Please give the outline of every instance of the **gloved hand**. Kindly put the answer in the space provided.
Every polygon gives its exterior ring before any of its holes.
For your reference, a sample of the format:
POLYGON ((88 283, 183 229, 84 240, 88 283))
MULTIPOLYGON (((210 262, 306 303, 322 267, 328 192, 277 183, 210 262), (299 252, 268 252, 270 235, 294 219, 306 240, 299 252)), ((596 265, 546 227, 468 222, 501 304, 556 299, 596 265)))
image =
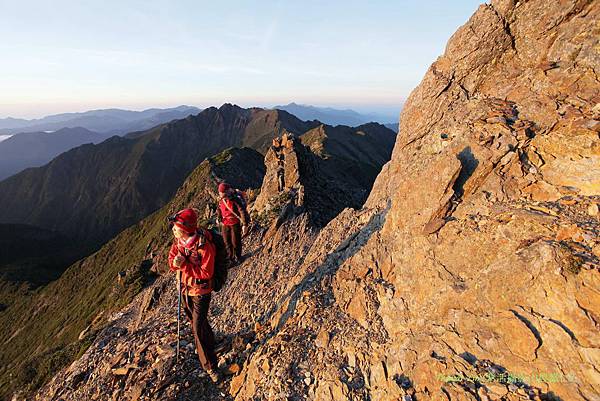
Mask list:
POLYGON ((245 236, 248 232, 248 227, 247 225, 243 225, 242 228, 242 232, 241 230, 242 236, 245 236))
POLYGON ((173 265, 176 267, 180 267, 183 263, 185 261, 185 257, 179 254, 173 260, 173 265))

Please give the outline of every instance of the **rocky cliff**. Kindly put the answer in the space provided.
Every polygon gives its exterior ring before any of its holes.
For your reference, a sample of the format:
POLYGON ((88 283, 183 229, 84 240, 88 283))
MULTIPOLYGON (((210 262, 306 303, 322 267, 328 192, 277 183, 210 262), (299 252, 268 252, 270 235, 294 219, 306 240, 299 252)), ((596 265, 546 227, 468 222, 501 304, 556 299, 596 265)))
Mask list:
POLYGON ((285 203, 287 207, 283 214, 289 213, 298 214, 306 212, 314 226, 322 227, 346 207, 360 208, 366 200, 375 179, 383 166, 390 158, 395 135, 392 131, 379 124, 374 123, 354 128, 342 126, 333 127, 322 125, 308 131, 297 137, 287 132, 283 136, 283 145, 279 148, 270 147, 264 160, 268 168, 260 192, 253 208, 256 213, 273 215, 274 209, 278 213, 285 203))
POLYGON ((600 2, 496 1, 480 7, 470 20, 451 37, 444 55, 436 61, 406 103, 392 159, 379 176, 363 211, 344 211, 321 232, 300 269, 314 273, 291 284, 295 290, 283 302, 281 317, 270 322, 274 334, 245 365, 232 391, 237 400, 270 399, 269 393, 326 400, 364 399, 393 400, 504 399, 596 400, 600 394, 598 321, 600 314, 598 207, 600 191, 599 125, 600 83, 597 78, 600 2), (273 371, 261 369, 263 359, 284 370, 281 379, 274 380, 273 371))
POLYGON ((377 179, 365 206, 359 210, 346 209, 317 233, 303 213, 284 220, 267 237, 258 229, 249 240, 250 259, 234 270, 226 290, 216 296, 212 310, 214 327, 232 348, 220 358, 231 374, 218 388, 199 378, 193 350, 188 344, 185 359, 177 366, 173 356, 175 291, 169 276, 164 276, 111 321, 81 360, 62 372, 38 395, 40 399, 233 399, 237 401, 290 399, 339 400, 597 400, 600 393, 600 294, 599 265, 600 139, 600 84, 598 80, 600 3, 596 1, 500 1, 482 5, 467 23, 452 36, 443 55, 432 65, 405 105, 392 158, 377 179))
MULTIPOLYGON (((192 348, 187 347, 181 370, 172 370, 173 302, 173 275, 166 272, 165 256, 169 243, 165 216, 186 205, 198 206, 206 223, 211 221, 211 206, 216 200, 216 181, 225 180, 239 189, 251 188, 248 194, 255 207, 256 224, 246 242, 248 261, 232 271, 226 289, 216 296, 212 309, 218 320, 217 327, 227 344, 236 349, 247 346, 247 341, 256 341, 256 324, 278 310, 278 303, 289 289, 282 284, 304 274, 299 268, 319 229, 346 206, 361 206, 378 171, 391 153, 393 133, 377 124, 356 131, 349 129, 345 152, 324 143, 328 135, 320 135, 308 141, 315 150, 290 136, 285 152, 285 187, 280 191, 269 184, 279 165, 272 157, 272 149, 267 153, 265 174, 261 155, 249 149, 230 149, 206 160, 188 177, 169 204, 112 240, 93 255, 70 267, 63 276, 32 300, 30 307, 34 309, 37 302, 48 296, 56 301, 56 306, 44 306, 34 320, 28 319, 25 305, 16 305, 6 313, 14 318, 4 331, 5 343, 12 345, 12 351, 5 356, 13 361, 3 373, 18 371, 17 378, 7 380, 3 391, 28 381, 32 385, 25 389, 24 396, 42 382, 49 370, 77 357, 91 344, 84 356, 55 378, 38 396, 43 399, 59 396, 64 399, 103 398, 110 396, 120 399, 137 396, 170 397, 182 380, 192 383, 187 391, 193 394, 206 390, 206 383, 198 382, 198 371, 192 348), (50 314, 51 327, 27 339, 19 337, 19 333, 50 314), (34 356, 25 359, 17 356, 22 348, 33 343, 39 344, 34 356), (353 177, 347 177, 332 163, 337 160, 358 173, 353 177), (370 135, 382 136, 373 144, 377 150, 370 155, 370 135), (153 272, 165 274, 153 282, 146 270, 151 267, 153 272), (143 290, 131 305, 125 306, 139 290, 143 290), (66 304, 59 299, 69 294, 66 304), (125 349, 131 355, 124 358, 122 354, 125 349), (92 274, 92 279, 77 279, 92 274), (100 302, 90 301, 99 296, 100 302)), ((234 366, 242 366, 245 353, 225 357, 234 366)), ((220 392, 211 387, 205 395, 213 397, 220 392)), ((329 129, 322 126, 319 132, 323 134, 329 129)))
MULTIPOLYGON (((242 265, 231 270, 226 288, 214 296, 211 311, 217 333, 230 351, 221 356, 221 363, 230 373, 219 388, 199 378, 198 362, 191 344, 189 326, 185 323, 183 357, 177 364, 174 358, 175 288, 172 274, 163 274, 120 312, 104 319, 104 325, 92 324, 95 328, 83 332, 79 341, 87 341, 92 344, 82 357, 60 373, 36 396, 40 399, 164 399, 187 398, 213 400, 228 397, 230 381, 269 333, 270 317, 279 313, 280 303, 293 289, 289 284, 306 276, 304 258, 316 238, 324 217, 363 198, 369 187, 357 187, 354 180, 344 178, 337 170, 329 171, 330 164, 324 164, 324 155, 319 156, 297 138, 285 143, 285 188, 281 192, 272 186, 271 179, 277 172, 278 163, 270 149, 265 158, 266 172, 262 187, 252 206, 257 223, 245 242, 247 259, 242 265), (340 182, 331 181, 328 177, 338 177, 340 182)), ((156 254, 152 265, 164 273, 168 240, 161 236, 153 239, 152 246, 156 254)), ((204 184, 193 174, 179 190, 175 199, 196 199, 195 191, 204 184)), ((354 149, 357 165, 370 158, 377 161, 380 153, 391 152, 391 144, 369 157, 367 144, 362 148, 348 142, 348 149, 354 149)), ((226 174, 230 183, 240 186, 235 177, 243 174, 230 171, 226 174)), ((321 145, 320 150, 329 149, 328 157, 335 157, 336 149, 321 145)), ((219 156, 208 160, 212 164, 218 163, 223 157, 219 156)), ((386 129, 384 143, 394 136, 386 129)), ((112 252, 110 244, 99 252, 112 252)), ((115 255, 114 261, 122 260, 124 255, 115 255)), ((322 142, 311 140, 312 146, 322 142)), ((159 221, 150 216, 154 225, 159 221)), ((221 170, 219 177, 226 175, 221 170)))

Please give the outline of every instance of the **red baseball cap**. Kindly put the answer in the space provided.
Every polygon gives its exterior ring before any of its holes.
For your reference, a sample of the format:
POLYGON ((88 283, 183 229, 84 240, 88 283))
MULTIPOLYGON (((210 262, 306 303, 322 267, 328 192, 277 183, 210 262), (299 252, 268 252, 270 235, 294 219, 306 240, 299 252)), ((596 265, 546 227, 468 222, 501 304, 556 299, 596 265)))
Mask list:
POLYGON ((184 231, 191 234, 197 232, 197 222, 198 218, 197 214, 195 210, 190 208, 186 208, 178 212, 170 218, 169 216, 169 221, 180 228, 184 231))

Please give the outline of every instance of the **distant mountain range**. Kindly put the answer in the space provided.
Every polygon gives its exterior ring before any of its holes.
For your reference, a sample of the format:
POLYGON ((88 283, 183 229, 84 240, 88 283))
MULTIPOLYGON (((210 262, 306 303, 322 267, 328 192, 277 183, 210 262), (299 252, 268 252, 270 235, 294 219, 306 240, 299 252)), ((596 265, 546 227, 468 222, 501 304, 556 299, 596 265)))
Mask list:
MULTIPOLYGON (((131 133, 123 137, 115 136, 97 145, 88 144, 80 146, 62 154, 43 167, 27 169, 0 182, 0 222, 27 224, 57 231, 69 237, 77 237, 88 244, 101 244, 126 227, 137 222, 169 201, 177 189, 189 174, 202 160, 230 147, 249 147, 263 153, 267 150, 273 137, 286 131, 299 135, 322 125, 319 121, 304 122, 283 110, 245 109, 228 103, 218 108, 211 107, 196 115, 164 124, 147 131, 131 133)), ((395 134, 378 124, 371 124, 356 128, 343 127, 345 131, 372 132, 376 136, 385 136, 387 148, 391 149, 395 134)), ((331 139, 343 136, 333 133, 331 139)), ((361 133, 366 141, 370 136, 361 133)), ((340 142, 335 148, 345 145, 340 142)))
POLYGON ((79 127, 77 128, 64 128, 52 133, 40 132, 24 133, 12 136, 5 140, 0 142, 0 181, 29 167, 36 167, 44 165, 60 154, 74 147, 87 143, 100 143, 112 135, 93 132, 84 128, 79 127))
MULTIPOLYGON (((158 125, 177 119, 182 119, 191 114, 197 114, 202 110, 196 107, 183 105, 173 108, 162 109, 153 108, 142 111, 134 111, 119 109, 104 109, 52 115, 37 119, 24 119, 8 118, 0 119, 0 142, 4 135, 11 135, 29 132, 57 131, 63 128, 70 128, 81 127, 99 133, 109 133, 115 135, 123 135, 130 132, 146 130, 158 125)), ((357 126, 371 122, 376 122, 388 125, 395 125, 399 115, 380 113, 362 113, 349 109, 339 109, 296 104, 292 102, 286 105, 279 105, 272 108, 275 109, 284 110, 302 120, 309 121, 316 120, 333 126, 338 125, 357 126)))
POLYGON ((115 135, 122 135, 129 132, 149 129, 155 126, 172 120, 185 118, 189 115, 198 113, 202 110, 195 107, 182 105, 177 107, 164 109, 154 108, 141 111, 134 111, 118 109, 105 109, 74 113, 66 113, 47 116, 42 118, 30 120, 10 118, 0 119, 0 134, 18 134, 25 132, 56 131, 65 128, 81 127, 93 131, 101 133, 109 133, 115 135))
POLYGON ((390 129, 397 133, 399 132, 399 123, 387 123, 385 124, 384 124, 386 128, 390 129))
MULTIPOLYGON (((183 118, 200 112, 199 108, 188 106, 180 106, 169 109, 159 109, 155 108, 142 111, 132 111, 117 109, 95 110, 78 113, 67 113, 48 116, 40 119, 28 120, 8 118, 0 120, 0 181, 27 168, 42 166, 60 154, 85 143, 98 143, 114 135, 126 135, 130 138, 141 135, 146 131, 167 122, 183 118)), ((357 126, 374 121, 383 122, 388 129, 398 132, 398 124, 388 122, 395 117, 372 114, 361 114, 352 110, 342 110, 290 103, 284 106, 276 106, 275 109, 286 111, 304 121, 317 121, 334 126, 338 125, 357 126)))
POLYGON ((78 237, 82 242, 99 244, 107 240, 126 227, 137 222, 169 201, 186 177, 201 161, 230 147, 248 146, 260 151, 266 150, 274 136, 285 130, 300 134, 319 124, 301 121, 284 111, 242 108, 229 104, 217 108, 211 107, 196 115, 164 124, 147 131, 132 133, 124 137, 115 136, 97 145, 86 144, 61 154, 43 167, 27 169, 0 182, 0 222, 28 224, 54 230, 70 237, 78 237))
MULTIPOLYGON (((384 124, 392 124, 398 120, 398 115, 387 115, 374 113, 362 114, 350 109, 344 109, 344 110, 326 107, 317 107, 309 105, 301 105, 292 102, 291 104, 274 106, 273 108, 286 111, 302 120, 308 121, 317 120, 323 123, 335 126, 336 125, 358 126, 370 122, 378 122, 384 124)), ((395 130, 397 131, 397 126, 395 130)))

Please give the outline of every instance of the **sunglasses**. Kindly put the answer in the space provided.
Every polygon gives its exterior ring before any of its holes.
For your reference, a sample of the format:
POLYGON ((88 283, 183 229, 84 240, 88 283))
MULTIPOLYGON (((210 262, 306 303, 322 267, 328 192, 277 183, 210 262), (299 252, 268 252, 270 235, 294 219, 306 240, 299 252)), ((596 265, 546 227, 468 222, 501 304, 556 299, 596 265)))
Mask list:
POLYGON ((169 227, 171 227, 176 223, 178 223, 184 226, 189 228, 193 228, 193 226, 184 221, 179 218, 179 213, 176 214, 168 217, 167 218, 167 219, 169 223, 169 227))

